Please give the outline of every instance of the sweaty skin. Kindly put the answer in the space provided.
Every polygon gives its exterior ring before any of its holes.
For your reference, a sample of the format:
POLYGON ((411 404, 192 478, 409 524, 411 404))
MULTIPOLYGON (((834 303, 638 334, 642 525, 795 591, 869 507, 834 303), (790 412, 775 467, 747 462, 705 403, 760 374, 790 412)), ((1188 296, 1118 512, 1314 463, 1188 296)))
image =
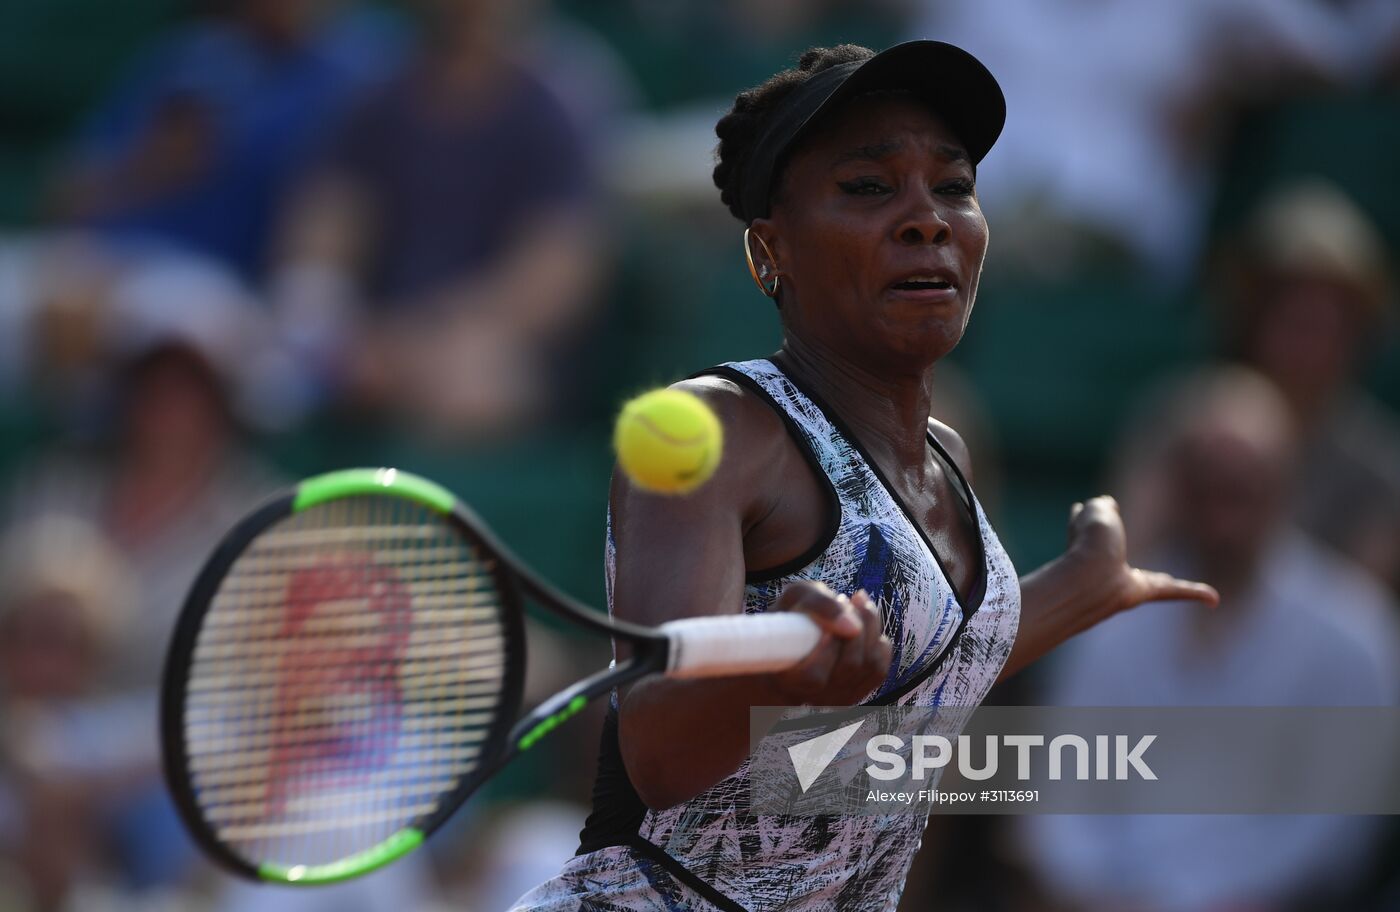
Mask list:
MULTIPOLYGON (((773 254, 758 259, 779 276, 783 347, 774 359, 834 408, 929 536, 957 592, 964 600, 980 576, 977 536, 950 479, 925 443, 930 429, 970 479, 966 447, 952 429, 928 419, 936 363, 960 341, 971 314, 989 235, 976 195, 974 170, 960 142, 934 113, 905 96, 859 97, 831 116, 792 153, 777 189, 771 216, 751 223, 773 254)), ((818 541, 829 508, 823 486, 773 411, 742 388, 717 377, 676 384, 706 400, 723 423, 727 450, 714 478, 691 497, 669 498, 646 494, 615 475, 610 499, 617 556, 613 609, 620 618, 654 624, 679 617, 733 613, 742 609, 745 572, 773 567, 802 554, 818 541)), ((799 583, 785 591, 776 608, 807 613, 826 630, 822 642, 802 667, 780 674, 693 681, 650 678, 634 684, 621 698, 619 741, 628 773, 642 800, 657 810, 692 798, 736 770, 747 754, 750 705, 849 705, 863 700, 882 680, 891 657, 877 610, 863 592, 847 598, 819 585, 799 583)), ((1143 601, 1172 598, 1216 599, 1211 588, 1128 567, 1122 525, 1112 499, 1097 498, 1073 509, 1067 553, 1022 579, 1022 621, 1004 678, 1075 633, 1143 601)))

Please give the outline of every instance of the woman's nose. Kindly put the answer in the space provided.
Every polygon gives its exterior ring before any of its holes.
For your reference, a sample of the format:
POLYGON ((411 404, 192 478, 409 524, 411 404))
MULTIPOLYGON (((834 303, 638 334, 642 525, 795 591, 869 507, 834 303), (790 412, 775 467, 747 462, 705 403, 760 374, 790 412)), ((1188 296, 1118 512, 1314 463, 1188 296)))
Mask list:
POLYGON ((950 235, 950 227, 940 214, 935 196, 926 190, 911 191, 911 196, 897 231, 897 236, 903 243, 913 245, 939 244, 946 243, 950 235))

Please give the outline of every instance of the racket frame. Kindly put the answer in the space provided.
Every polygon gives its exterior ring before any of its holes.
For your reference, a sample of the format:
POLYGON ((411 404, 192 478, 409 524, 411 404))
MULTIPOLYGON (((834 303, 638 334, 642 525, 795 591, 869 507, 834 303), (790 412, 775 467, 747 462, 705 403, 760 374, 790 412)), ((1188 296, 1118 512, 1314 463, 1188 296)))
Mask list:
POLYGON ((665 634, 596 612, 539 577, 492 533, 480 517, 447 490, 426 479, 392 469, 350 469, 310 478, 276 495, 245 517, 227 533, 200 571, 186 599, 171 639, 163 673, 160 713, 161 744, 165 779, 180 815, 199 846, 227 870, 249 880, 296 885, 319 885, 351 879, 383 866, 412 851, 455 812, 483 782, 597 697, 652 673, 666 671, 671 642, 665 634), (241 857, 220 839, 202 814, 190 772, 190 758, 184 732, 184 709, 194 651, 205 618, 227 573, 261 533, 307 508, 333 500, 358 496, 389 496, 405 498, 431 510, 476 549, 493 576, 502 600, 500 615, 507 652, 505 679, 497 717, 492 723, 478 765, 441 798, 436 809, 368 849, 331 863, 312 865, 255 864, 241 857), (605 668, 554 695, 521 717, 526 659, 523 595, 556 616, 601 635, 628 640, 633 654, 626 662, 605 668))
MULTIPOLYGON (((200 847, 230 872, 251 880, 316 885, 348 879, 388 863, 413 849, 454 812, 461 803, 511 755, 508 747, 523 695, 526 647, 518 560, 506 553, 475 515, 447 491, 423 479, 390 470, 348 470, 310 479, 269 499, 231 529, 205 563, 188 594, 171 639, 164 668, 160 712, 162 755, 166 781, 181 818, 200 847), (407 499, 433 511, 457 534, 474 547, 494 579, 500 601, 499 615, 506 652, 503 683, 497 714, 482 743, 483 752, 477 766, 440 799, 435 811, 415 821, 372 848, 328 864, 312 866, 286 866, 269 862, 256 864, 241 856, 220 839, 201 811, 191 773, 191 760, 185 736, 185 706, 195 649, 205 619, 228 572, 260 534, 307 508, 329 501, 356 496, 393 496, 407 499)), ((590 627, 591 617, 578 620, 590 627)))

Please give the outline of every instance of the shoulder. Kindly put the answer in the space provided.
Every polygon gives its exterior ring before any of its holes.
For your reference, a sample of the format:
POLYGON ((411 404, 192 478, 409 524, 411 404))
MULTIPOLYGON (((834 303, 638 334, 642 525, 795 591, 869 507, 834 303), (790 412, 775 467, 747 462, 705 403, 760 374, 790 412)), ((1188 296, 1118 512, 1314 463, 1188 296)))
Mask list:
MULTIPOLYGON (((718 583, 733 584, 732 595, 742 590, 746 536, 769 517, 783 497, 785 477, 794 474, 790 459, 783 453, 785 429, 780 418, 758 396, 729 378, 705 376, 674 383, 668 388, 694 394, 714 411, 723 431, 722 455, 713 475, 687 496, 658 496, 630 483, 622 470, 614 471, 610 492, 610 534, 616 549, 616 579, 647 582, 646 587, 686 585, 698 592, 710 592, 718 583), (657 568, 668 568, 662 580, 657 568)), ((709 613, 713 608, 697 606, 690 613, 709 613)), ((620 601, 627 602, 625 585, 620 601)))
POLYGON ((238 56, 241 49, 235 33, 228 26, 209 22, 196 22, 174 28, 154 41, 119 70, 112 88, 101 95, 97 103, 85 117, 85 126, 79 137, 80 144, 100 148, 104 143, 127 140, 126 132, 137 126, 144 126, 154 110, 177 92, 206 102, 222 80, 222 74, 242 71, 238 56))
POLYGON ((1283 595, 1297 600, 1300 613, 1307 612, 1316 628, 1323 628, 1375 658, 1378 665, 1393 669, 1400 666, 1400 624, 1397 620, 1397 606, 1388 592, 1365 571, 1345 557, 1310 539, 1294 528, 1277 544, 1272 567, 1283 595))
POLYGON ((1328 618, 1377 617, 1392 618, 1396 613, 1394 602, 1383 586, 1352 560, 1320 543, 1295 527, 1289 527, 1280 537, 1270 554, 1271 568, 1276 575, 1284 580, 1286 590, 1328 618))
POLYGON ((195 96, 210 100, 231 94, 239 87, 247 84, 242 77, 262 60, 261 50, 246 30, 230 23, 215 21, 196 21, 179 28, 153 46, 147 62, 161 87, 176 91, 183 90, 195 96))
POLYGON ((374 85, 402 70, 412 48, 413 38, 411 25, 401 13, 382 7, 353 7, 337 14, 324 26, 314 45, 316 52, 354 87, 374 85))
POLYGON ((695 394, 715 412, 723 431, 722 457, 713 477, 688 497, 653 497, 638 494, 619 472, 614 474, 611 501, 615 516, 625 512, 633 516, 644 515, 668 525, 681 524, 696 527, 728 516, 736 518, 744 531, 752 528, 770 514, 782 496, 784 481, 798 471, 793 459, 800 459, 781 419, 763 399, 737 382, 723 377, 704 376, 673 383, 670 388, 695 394))
POLYGON ((928 418, 928 430, 948 454, 970 485, 973 481, 972 464, 968 448, 965 442, 954 428, 934 418, 928 418))
POLYGON ((1339 407, 1329 427, 1330 447, 1333 452, 1340 452, 1358 468, 1362 469, 1394 489, 1400 489, 1400 422, 1383 404, 1367 393, 1361 392, 1354 394, 1339 407))
POLYGON ((1295 529, 1289 529, 1269 542, 1255 585, 1254 603, 1261 609, 1259 620, 1252 626, 1251 641, 1291 670, 1288 681, 1298 689, 1284 693, 1285 684, 1274 678, 1272 696, 1285 696, 1291 705, 1369 705, 1393 703, 1400 692, 1396 669, 1400 659, 1393 607, 1387 596, 1360 571, 1295 529))
POLYGON ((753 391, 736 381, 723 376, 703 375, 674 383, 671 388, 693 393, 715 411, 724 431, 724 454, 721 467, 732 481, 762 478, 787 449, 787 432, 781 417, 770 404, 753 391))

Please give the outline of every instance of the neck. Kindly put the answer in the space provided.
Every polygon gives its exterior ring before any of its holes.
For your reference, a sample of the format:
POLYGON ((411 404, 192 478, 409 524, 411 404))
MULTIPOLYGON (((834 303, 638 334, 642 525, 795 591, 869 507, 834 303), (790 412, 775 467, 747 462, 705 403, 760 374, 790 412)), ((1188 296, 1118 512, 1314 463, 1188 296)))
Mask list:
POLYGON ((785 334, 783 347, 775 359, 825 401, 852 430, 864 446, 874 454, 888 455, 899 465, 922 467, 926 459, 928 423, 931 403, 933 370, 931 365, 919 373, 897 374, 878 374, 855 361, 819 344, 808 342, 792 334, 785 334))

